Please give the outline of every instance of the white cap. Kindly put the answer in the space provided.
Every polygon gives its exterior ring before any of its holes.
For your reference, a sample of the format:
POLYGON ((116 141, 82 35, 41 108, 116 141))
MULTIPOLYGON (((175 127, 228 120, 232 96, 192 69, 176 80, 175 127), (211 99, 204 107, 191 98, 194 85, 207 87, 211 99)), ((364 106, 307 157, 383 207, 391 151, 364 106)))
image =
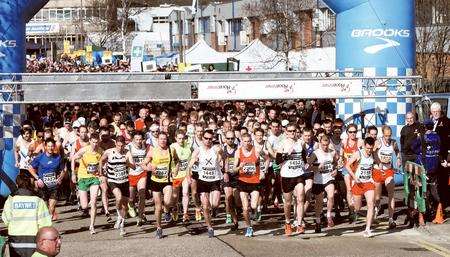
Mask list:
POLYGON ((281 123, 282 127, 284 127, 288 125, 289 123, 289 121, 287 120, 282 120, 281 123))

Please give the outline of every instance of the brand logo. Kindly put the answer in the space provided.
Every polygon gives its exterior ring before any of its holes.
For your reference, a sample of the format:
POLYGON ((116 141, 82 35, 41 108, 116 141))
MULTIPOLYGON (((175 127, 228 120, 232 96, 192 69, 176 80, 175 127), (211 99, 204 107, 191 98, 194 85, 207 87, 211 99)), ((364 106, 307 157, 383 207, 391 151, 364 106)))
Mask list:
POLYGON ((406 29, 354 29, 351 33, 351 38, 376 38, 385 42, 383 43, 377 44, 369 46, 363 49, 365 53, 371 54, 375 54, 383 50, 388 48, 400 46, 399 42, 389 38, 395 37, 406 38, 410 36, 410 30, 406 29))
MULTIPOLYGON (((16 40, 0 40, 0 47, 7 48, 12 48, 17 47, 17 43, 16 40)), ((0 51, 0 58, 4 58, 7 56, 4 53, 0 51)))

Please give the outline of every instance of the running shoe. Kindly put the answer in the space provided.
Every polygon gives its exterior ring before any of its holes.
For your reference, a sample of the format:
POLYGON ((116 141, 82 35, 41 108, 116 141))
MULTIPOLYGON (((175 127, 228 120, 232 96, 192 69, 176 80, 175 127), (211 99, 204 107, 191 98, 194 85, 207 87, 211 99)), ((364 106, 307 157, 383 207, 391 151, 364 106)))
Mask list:
POLYGON ((162 239, 163 235, 163 233, 162 228, 157 228, 156 233, 156 239, 162 239))
POLYGON ((290 236, 292 233, 292 227, 290 223, 285 223, 285 234, 286 236, 290 236))
POLYGON ((141 219, 144 225, 148 223, 148 221, 145 215, 143 215, 142 214, 141 219))
POLYGON ((120 229, 119 235, 123 237, 124 236, 126 235, 126 232, 124 228, 122 226, 120 229))
POLYGON ((315 233, 321 233, 321 224, 319 223, 315 223, 315 233))
POLYGON ((96 234, 96 232, 93 226, 90 226, 89 230, 91 235, 96 234))
POLYGON ((183 223, 188 223, 190 221, 190 217, 189 217, 188 213, 184 213, 186 214, 183 214, 183 223))
POLYGON ((232 224, 234 225, 231 227, 232 232, 233 231, 237 231, 239 226, 238 222, 232 224))
POLYGON ((350 218, 349 223, 351 224, 357 222, 358 218, 358 216, 357 212, 353 212, 350 216, 350 218))
POLYGON ((327 227, 330 228, 334 227, 334 223, 332 218, 330 217, 328 217, 327 220, 327 227))
POLYGON ((259 222, 260 220, 261 222, 262 215, 261 211, 256 211, 255 215, 254 220, 259 222))
POLYGON ((112 221, 113 221, 109 212, 107 212, 105 213, 106 219, 106 220, 108 223, 112 223, 112 221))
POLYGON ((300 234, 304 234, 305 232, 305 227, 303 225, 299 225, 298 227, 297 225, 297 233, 300 234))
POLYGON ((140 218, 137 218, 136 226, 141 227, 144 223, 142 219, 143 218, 138 217, 140 218))
POLYGON ((80 215, 84 218, 91 216, 90 215, 89 210, 87 209, 82 209, 82 214, 80 215))
POLYGON ((174 211, 172 214, 172 219, 174 222, 178 222, 179 218, 179 214, 178 211, 174 211))
POLYGON ((363 233, 363 237, 368 238, 374 237, 373 236, 373 235, 371 231, 372 230, 365 230, 363 233))
POLYGON ((138 215, 137 214, 135 210, 134 207, 132 207, 128 202, 128 213, 130 217, 134 218, 138 215))
POLYGON ((395 229, 396 227, 396 223, 393 219, 389 219, 389 229, 395 229))
POLYGON ((114 225, 114 229, 119 229, 120 227, 121 221, 122 223, 122 218, 121 217, 117 217, 117 219, 114 225))
POLYGON ((170 213, 166 212, 165 214, 164 212, 163 218, 164 216, 164 221, 168 223, 170 223, 172 221, 172 217, 170 213))
POLYGON ((208 236, 209 238, 213 238, 214 236, 214 230, 212 228, 208 228, 208 236))
POLYGON ((226 214, 226 224, 232 224, 233 223, 232 216, 231 214, 226 214))
POLYGON ((195 210, 195 217, 196 221, 201 221, 202 219, 202 215, 200 210, 195 210))
POLYGON ((248 227, 246 230, 245 237, 252 237, 253 235, 253 228, 252 227, 248 227))

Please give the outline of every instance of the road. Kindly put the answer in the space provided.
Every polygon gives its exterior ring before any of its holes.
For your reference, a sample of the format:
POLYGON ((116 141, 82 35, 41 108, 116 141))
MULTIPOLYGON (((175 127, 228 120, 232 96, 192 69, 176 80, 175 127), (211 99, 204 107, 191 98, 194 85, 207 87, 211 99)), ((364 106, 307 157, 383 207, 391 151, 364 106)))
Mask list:
MULTIPOLYGON (((209 239, 202 223, 194 222, 187 226, 164 225, 164 238, 160 240, 154 239, 154 218, 151 214, 154 207, 146 207, 152 224, 136 227, 135 220, 130 219, 126 228, 128 234, 124 237, 120 237, 118 231, 112 228, 113 224, 108 224, 105 217, 101 216, 97 219, 96 226, 97 234, 91 236, 88 231, 89 220, 80 218, 74 206, 62 206, 57 209, 61 213, 55 226, 62 232, 63 242, 60 256, 171 256, 212 256, 216 257, 249 256, 259 257, 264 256, 361 256, 418 256, 422 257, 431 256, 450 256, 450 224, 438 225, 431 224, 425 229, 407 229, 402 224, 405 216, 399 216, 397 221, 398 227, 392 231, 387 231, 387 220, 382 216, 379 223, 374 228, 375 236, 369 239, 363 238, 361 233, 364 228, 364 219, 360 219, 354 226, 344 222, 331 229, 324 229, 323 233, 315 234, 313 228, 307 228, 306 234, 287 237, 283 235, 282 220, 281 214, 269 214, 263 215, 263 221, 254 225, 255 237, 249 239, 243 236, 243 224, 240 222, 240 231, 232 232, 224 223, 224 214, 219 215, 214 221, 217 235, 214 239, 209 239)), ((310 217, 307 222, 313 222, 310 217)))

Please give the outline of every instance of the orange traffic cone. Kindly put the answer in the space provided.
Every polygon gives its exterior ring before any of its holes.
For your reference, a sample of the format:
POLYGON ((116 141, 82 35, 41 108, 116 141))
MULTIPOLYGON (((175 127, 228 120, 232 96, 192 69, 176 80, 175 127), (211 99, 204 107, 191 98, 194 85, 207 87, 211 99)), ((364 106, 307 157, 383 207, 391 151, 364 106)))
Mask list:
POLYGON ((444 222, 444 220, 442 208, 442 204, 440 203, 439 203, 437 208, 436 215, 435 219, 432 222, 435 224, 443 224, 444 222))

